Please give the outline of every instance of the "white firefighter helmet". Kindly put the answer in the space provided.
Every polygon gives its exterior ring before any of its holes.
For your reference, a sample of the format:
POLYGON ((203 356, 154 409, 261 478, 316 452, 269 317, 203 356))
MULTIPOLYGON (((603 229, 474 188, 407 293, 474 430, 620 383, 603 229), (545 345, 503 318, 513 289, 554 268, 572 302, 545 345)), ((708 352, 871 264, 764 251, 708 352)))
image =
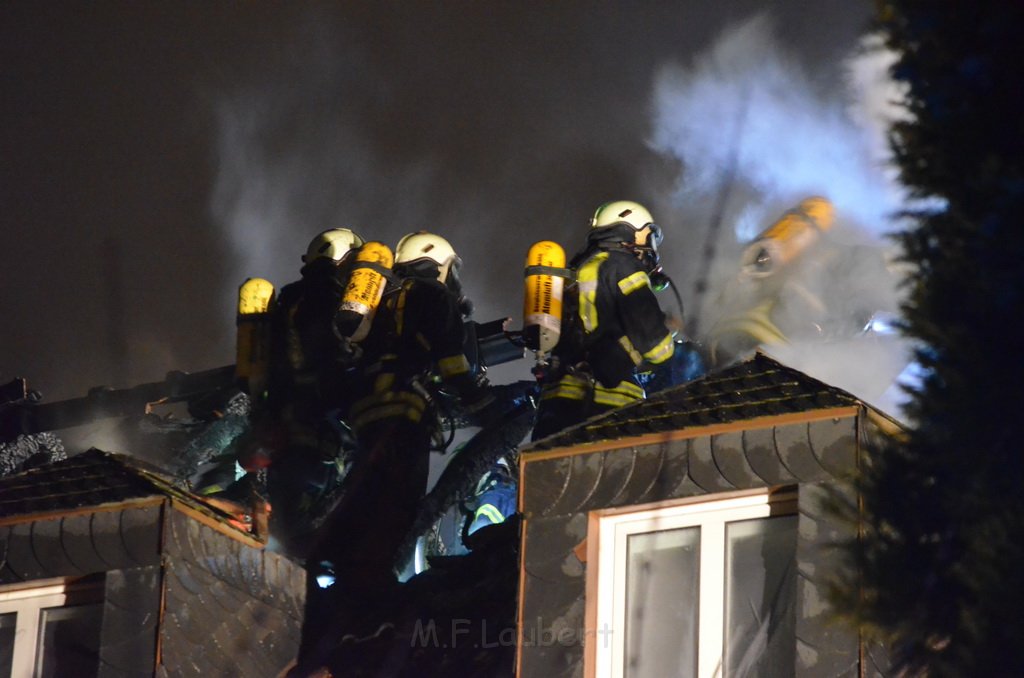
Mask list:
POLYGON ((606 203, 598 207, 593 216, 590 223, 591 229, 603 229, 621 226, 628 226, 636 234, 637 244, 650 244, 655 246, 660 243, 662 236, 660 228, 656 225, 649 210, 637 202, 625 200, 619 200, 606 203), (641 235, 641 232, 649 228, 649 230, 641 235), (646 233, 651 233, 649 240, 646 233))
POLYGON ((637 202, 621 200, 606 203, 597 208, 591 221, 591 228, 603 228, 623 224, 627 224, 635 230, 641 230, 646 226, 653 223, 653 218, 648 210, 637 202))
POLYGON ((312 239, 307 249, 307 253, 301 258, 304 263, 308 264, 318 259, 325 258, 338 262, 344 259, 346 255, 362 246, 364 242, 362 238, 349 229, 345 228, 336 228, 323 231, 312 239))
POLYGON ((461 265, 461 261, 451 244, 441 236, 423 231, 407 234, 398 243, 395 250, 395 266, 402 264, 408 265, 420 262, 432 262, 437 265, 438 279, 442 283, 447 282, 449 275, 455 272, 461 265))

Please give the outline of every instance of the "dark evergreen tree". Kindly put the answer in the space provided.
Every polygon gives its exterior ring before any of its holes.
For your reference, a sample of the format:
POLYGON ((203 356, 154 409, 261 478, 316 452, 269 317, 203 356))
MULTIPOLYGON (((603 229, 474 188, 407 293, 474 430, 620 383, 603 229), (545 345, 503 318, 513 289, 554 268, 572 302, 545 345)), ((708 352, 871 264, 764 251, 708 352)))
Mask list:
POLYGON ((1019 0, 879 0, 877 21, 889 47, 899 55, 892 74, 907 87, 907 102, 914 119, 895 125, 890 136, 903 183, 926 207, 909 212, 910 227, 899 235, 908 261, 914 265, 904 309, 905 333, 921 343, 917 358, 928 374, 913 396, 909 411, 912 428, 906 440, 874 449, 860 479, 862 539, 845 547, 850 566, 836 592, 836 609, 855 610, 863 628, 886 640, 898 669, 935 676, 1024 676, 1024 341, 1024 55, 1024 3, 1019 0))

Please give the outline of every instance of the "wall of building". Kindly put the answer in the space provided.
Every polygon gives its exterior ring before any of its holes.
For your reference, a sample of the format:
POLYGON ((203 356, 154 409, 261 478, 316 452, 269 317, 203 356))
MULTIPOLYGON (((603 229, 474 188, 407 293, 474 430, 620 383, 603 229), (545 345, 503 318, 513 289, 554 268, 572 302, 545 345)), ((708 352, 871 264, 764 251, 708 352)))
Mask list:
POLYGON ((283 556, 228 539, 211 528, 177 512, 168 515, 165 547, 165 602, 160 637, 160 665, 156 676, 202 676, 206 677, 277 676, 297 654, 305 599, 305 571, 283 556))
POLYGON ((305 596, 305 572, 299 565, 279 555, 228 536, 221 531, 172 508, 160 498, 110 510, 93 510, 0 526, 0 585, 95 575, 103 576, 103 617, 100 641, 100 676, 276 676, 297 654, 305 596))
POLYGON ((826 543, 842 535, 818 510, 821 488, 854 471, 858 453, 857 416, 743 430, 737 430, 618 449, 559 456, 523 454, 522 500, 524 512, 520 676, 583 676, 586 568, 583 544, 587 537, 588 511, 660 501, 780 485, 799 485, 799 502, 797 663, 799 676, 857 675, 858 640, 840 627, 825 626, 823 583, 830 569, 826 543))

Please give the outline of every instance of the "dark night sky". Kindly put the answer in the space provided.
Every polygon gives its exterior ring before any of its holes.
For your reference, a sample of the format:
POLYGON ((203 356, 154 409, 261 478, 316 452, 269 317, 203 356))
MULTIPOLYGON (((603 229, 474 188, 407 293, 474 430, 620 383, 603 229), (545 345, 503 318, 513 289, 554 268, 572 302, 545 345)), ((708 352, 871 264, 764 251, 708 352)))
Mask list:
POLYGON ((0 382, 22 375, 50 401, 80 395, 93 384, 124 386, 162 378, 168 369, 201 370, 233 362, 234 292, 243 278, 258 274, 281 286, 295 277, 308 239, 323 228, 345 225, 391 245, 408 230, 433 229, 449 238, 465 259, 464 278, 481 320, 520 313, 521 262, 532 241, 555 238, 571 252, 581 243, 588 218, 599 202, 626 197, 647 202, 667 232, 665 260, 678 280, 700 249, 707 207, 679 204, 674 189, 687 180, 683 162, 652 148, 652 94, 658 70, 670 62, 684 65, 712 45, 723 29, 770 5, 774 37, 806 70, 811 87, 826 93, 838 88, 840 61, 850 53, 869 18, 872 3, 847 0, 693 0, 685 2, 66 3, 7 2, 0 7, 0 266, 5 284, 0 300, 0 382))

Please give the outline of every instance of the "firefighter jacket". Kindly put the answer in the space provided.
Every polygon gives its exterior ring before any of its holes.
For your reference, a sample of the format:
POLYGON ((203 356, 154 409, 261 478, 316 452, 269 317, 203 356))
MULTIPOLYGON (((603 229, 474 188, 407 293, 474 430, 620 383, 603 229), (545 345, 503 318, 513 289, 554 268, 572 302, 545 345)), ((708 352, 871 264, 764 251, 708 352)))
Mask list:
POLYGON ((456 296, 436 279, 408 276, 398 284, 391 283, 376 312, 369 335, 363 342, 362 370, 357 381, 357 400, 347 421, 357 431, 381 419, 398 418, 420 423, 429 403, 422 385, 434 374, 466 400, 471 401, 484 396, 486 391, 473 378, 463 347, 465 336, 462 316, 456 296))
POLYGON ((674 349, 673 334, 668 328, 643 264, 628 250, 601 248, 582 254, 576 267, 576 293, 566 306, 569 316, 555 354, 567 369, 561 376, 557 388, 548 390, 546 396, 579 399, 589 397, 589 375, 572 372, 572 367, 583 365, 596 381, 594 397, 600 405, 618 406, 644 397, 644 392, 635 379, 635 368, 642 362, 660 364, 671 358, 674 349))
POLYGON ((596 379, 609 387, 631 377, 636 366, 645 360, 651 364, 659 364, 669 359, 673 352, 673 338, 665 323, 665 317, 651 288, 649 276, 637 259, 627 250, 601 250, 584 260, 577 270, 578 309, 577 318, 583 331, 583 349, 596 379))
POLYGON ((314 424, 323 419, 327 412, 340 407, 345 397, 346 375, 352 364, 351 348, 334 332, 334 322, 348 276, 348 268, 336 266, 330 259, 318 259, 303 267, 301 279, 282 288, 271 322, 270 371, 266 408, 269 414, 287 419, 314 424))

